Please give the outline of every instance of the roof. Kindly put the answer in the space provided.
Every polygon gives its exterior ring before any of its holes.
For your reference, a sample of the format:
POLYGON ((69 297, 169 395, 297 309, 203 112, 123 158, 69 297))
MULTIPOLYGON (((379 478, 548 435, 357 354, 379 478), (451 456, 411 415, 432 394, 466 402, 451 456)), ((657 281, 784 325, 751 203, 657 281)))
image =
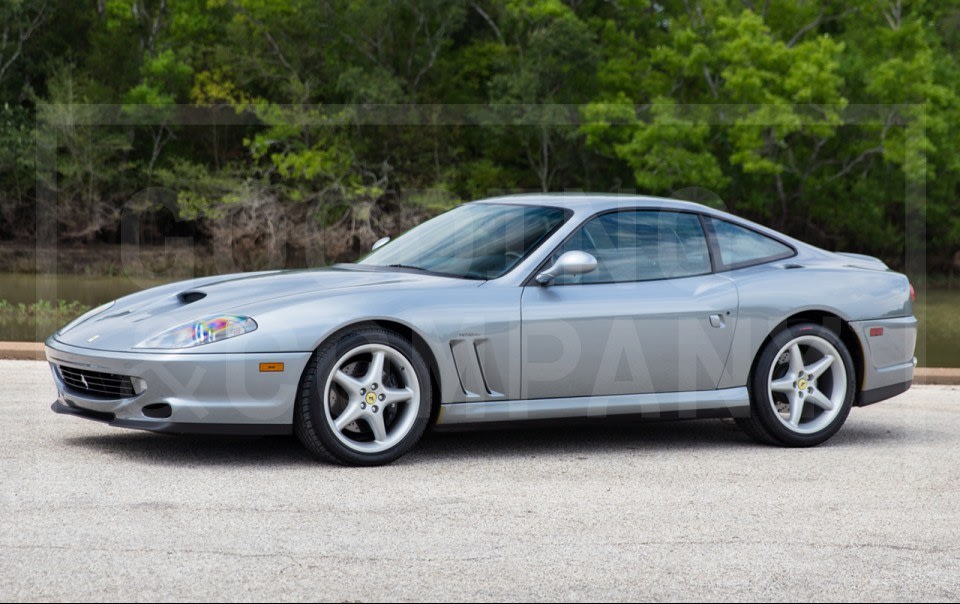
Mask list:
POLYGON ((683 210, 710 213, 721 211, 701 204, 687 201, 649 196, 605 193, 544 193, 500 196, 478 200, 472 203, 503 203, 527 205, 542 205, 560 207, 576 210, 597 211, 627 207, 657 208, 677 210, 683 210))
POLYGON ((637 208, 646 209, 661 209, 694 212, 710 215, 748 227, 796 247, 816 248, 764 225, 737 216, 725 210, 714 208, 694 202, 650 196, 603 193, 567 192, 569 193, 542 193, 500 196, 477 200, 471 203, 495 203, 552 206, 570 209, 579 214, 592 214, 609 210, 637 208))

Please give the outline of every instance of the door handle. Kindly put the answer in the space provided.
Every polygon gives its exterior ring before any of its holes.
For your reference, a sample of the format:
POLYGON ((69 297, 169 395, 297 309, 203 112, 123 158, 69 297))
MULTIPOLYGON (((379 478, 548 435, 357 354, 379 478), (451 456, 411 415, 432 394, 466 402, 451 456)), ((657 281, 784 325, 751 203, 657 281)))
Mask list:
POLYGON ((724 319, 722 315, 718 313, 719 314, 714 314, 710 315, 709 320, 712 327, 717 328, 725 328, 725 323, 724 319))

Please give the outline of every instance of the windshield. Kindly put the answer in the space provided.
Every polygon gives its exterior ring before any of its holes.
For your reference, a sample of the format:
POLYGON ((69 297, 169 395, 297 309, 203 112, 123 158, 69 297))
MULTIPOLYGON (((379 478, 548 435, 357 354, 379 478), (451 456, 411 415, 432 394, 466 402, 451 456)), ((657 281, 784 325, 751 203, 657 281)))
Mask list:
POLYGON ((374 251, 358 263, 364 265, 404 268, 427 271, 455 277, 475 279, 495 279, 508 272, 565 221, 567 214, 563 209, 550 207, 483 203, 485 204, 465 204, 411 229, 397 239, 374 251))

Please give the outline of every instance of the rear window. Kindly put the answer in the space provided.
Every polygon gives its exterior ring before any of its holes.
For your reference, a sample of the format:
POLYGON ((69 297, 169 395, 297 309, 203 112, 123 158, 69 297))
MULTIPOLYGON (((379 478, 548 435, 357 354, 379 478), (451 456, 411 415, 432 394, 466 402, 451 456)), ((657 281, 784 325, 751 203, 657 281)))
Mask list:
POLYGON ((720 254, 720 262, 723 269, 739 268, 773 261, 794 256, 794 250, 788 246, 772 238, 747 228, 717 218, 707 217, 715 234, 720 254))

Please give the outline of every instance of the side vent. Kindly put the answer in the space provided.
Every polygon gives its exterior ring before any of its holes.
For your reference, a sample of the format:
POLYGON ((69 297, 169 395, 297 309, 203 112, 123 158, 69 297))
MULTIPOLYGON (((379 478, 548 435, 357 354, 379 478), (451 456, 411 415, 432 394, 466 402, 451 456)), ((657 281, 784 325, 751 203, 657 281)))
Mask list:
POLYGON ((200 291, 186 291, 178 294, 177 297, 183 304, 189 304, 200 300, 206 297, 208 295, 204 292, 200 291))
POLYGON ((490 378, 497 375, 489 376, 485 366, 490 362, 486 354, 487 339, 483 338, 454 339, 449 342, 454 365, 458 375, 461 389, 468 399, 477 398, 487 399, 492 398, 503 398, 503 394, 495 389, 494 385, 502 380, 490 378))
POLYGON ((466 355, 465 350, 467 346, 464 340, 454 339, 449 342, 452 357, 459 380, 461 390, 467 398, 477 398, 480 396, 477 392, 478 388, 474 385, 468 386, 470 379, 474 374, 470 370, 468 365, 469 359, 466 355))
POLYGON ((483 359, 483 355, 480 346, 482 345, 486 346, 487 340, 483 339, 484 340, 473 340, 473 346, 479 372, 484 388, 487 394, 492 397, 501 397, 504 395, 490 387, 487 376, 483 359))

